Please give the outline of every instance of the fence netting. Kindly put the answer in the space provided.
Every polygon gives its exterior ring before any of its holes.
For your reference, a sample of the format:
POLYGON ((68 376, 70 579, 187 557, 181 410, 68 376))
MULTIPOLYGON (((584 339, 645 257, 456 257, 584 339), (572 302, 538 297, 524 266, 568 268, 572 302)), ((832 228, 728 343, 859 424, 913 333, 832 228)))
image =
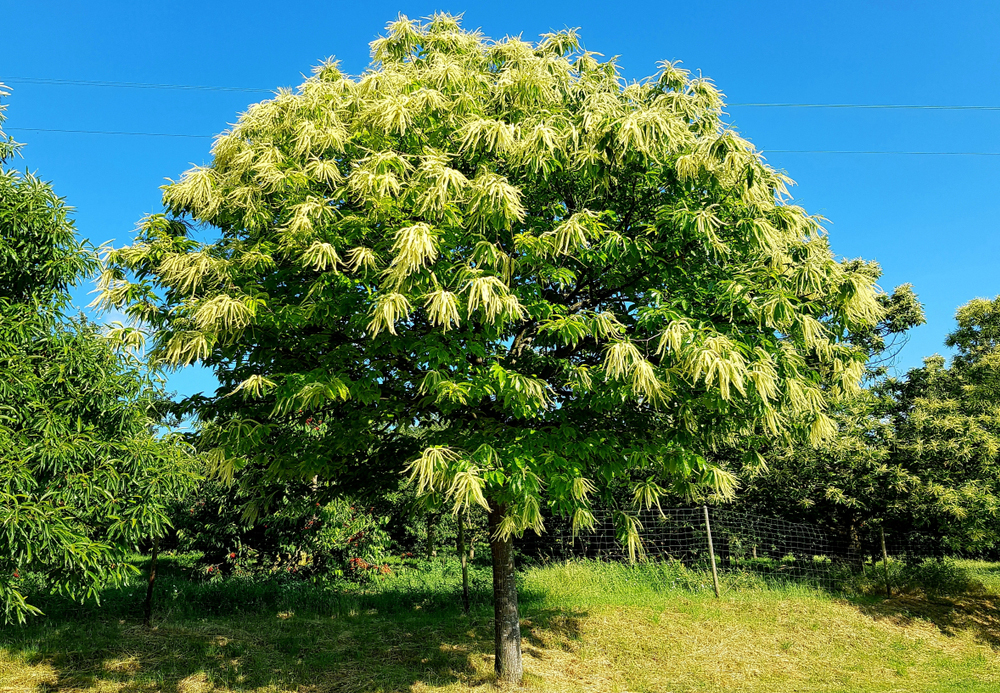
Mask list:
MULTIPOLYGON (((688 567, 706 569, 710 566, 709 533, 710 528, 717 569, 721 575, 734 572, 749 573, 780 580, 790 580, 835 589, 847 574, 875 567, 882 555, 882 537, 875 531, 844 537, 815 526, 717 508, 708 508, 709 523, 703 507, 643 511, 638 514, 643 558, 679 562, 688 567)), ((629 552, 620 540, 611 513, 595 512, 596 523, 593 530, 575 533, 567 526, 554 526, 542 536, 526 538, 522 545, 527 552, 550 559, 595 559, 613 561, 630 561, 629 552)), ((911 538, 886 536, 886 553, 894 559, 911 560, 928 554, 924 547, 915 546, 911 538)))

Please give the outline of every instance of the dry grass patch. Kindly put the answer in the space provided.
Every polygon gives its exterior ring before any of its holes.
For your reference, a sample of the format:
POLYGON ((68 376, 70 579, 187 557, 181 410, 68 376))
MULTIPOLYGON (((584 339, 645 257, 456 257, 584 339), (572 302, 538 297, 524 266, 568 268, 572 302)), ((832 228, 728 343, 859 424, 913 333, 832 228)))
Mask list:
POLYGON ((614 671, 614 683, 624 691, 867 691, 1000 690, 1000 667, 995 653, 966 632, 950 638, 928 622, 899 625, 870 619, 848 603, 807 603, 797 600, 719 603, 692 610, 668 607, 656 614, 645 607, 619 607, 593 610, 582 626, 579 667, 585 672, 614 671))

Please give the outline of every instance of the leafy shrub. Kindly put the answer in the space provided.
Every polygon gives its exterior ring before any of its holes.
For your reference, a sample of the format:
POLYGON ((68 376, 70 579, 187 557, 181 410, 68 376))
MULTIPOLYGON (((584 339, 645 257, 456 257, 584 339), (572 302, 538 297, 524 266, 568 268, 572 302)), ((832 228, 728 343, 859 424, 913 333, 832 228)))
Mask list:
POLYGON ((907 562, 890 558, 886 567, 880 561, 868 564, 862 572, 848 570, 844 567, 838 577, 840 590, 850 593, 877 595, 884 595, 886 588, 886 573, 888 573, 888 583, 893 594, 922 592, 932 597, 939 596, 957 595, 975 591, 981 588, 981 584, 975 579, 967 568, 951 558, 925 559, 914 562, 907 562))
POLYGON ((963 594, 975 590, 979 585, 973 578, 968 569, 960 565, 954 559, 926 559, 917 564, 911 565, 905 565, 901 573, 902 582, 905 588, 919 588, 930 596, 963 594))
POLYGON ((310 484, 295 482, 271 485, 266 513, 247 513, 247 502, 239 486, 206 481, 175 510, 175 541, 164 548, 174 548, 182 552, 199 552, 202 556, 196 575, 206 580, 226 575, 244 576, 260 574, 286 573, 298 577, 318 578, 350 574, 350 559, 359 559, 368 564, 383 564, 392 547, 392 541, 385 528, 389 519, 344 499, 328 500, 329 490, 319 483, 310 484))

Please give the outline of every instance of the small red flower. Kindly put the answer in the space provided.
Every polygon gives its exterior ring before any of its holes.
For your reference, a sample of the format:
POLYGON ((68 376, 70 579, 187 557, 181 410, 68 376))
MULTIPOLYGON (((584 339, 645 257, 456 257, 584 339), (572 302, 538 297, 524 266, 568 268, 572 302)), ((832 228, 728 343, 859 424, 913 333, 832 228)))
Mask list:
POLYGON ((231 559, 236 557, 236 553, 232 552, 234 553, 230 553, 229 558, 231 558, 231 559))
POLYGON ((13 575, 15 579, 16 578, 19 578, 19 573, 18 571, 14 571, 13 575))
POLYGON ((214 569, 214 568, 210 566, 207 570, 208 573, 212 573, 214 569))

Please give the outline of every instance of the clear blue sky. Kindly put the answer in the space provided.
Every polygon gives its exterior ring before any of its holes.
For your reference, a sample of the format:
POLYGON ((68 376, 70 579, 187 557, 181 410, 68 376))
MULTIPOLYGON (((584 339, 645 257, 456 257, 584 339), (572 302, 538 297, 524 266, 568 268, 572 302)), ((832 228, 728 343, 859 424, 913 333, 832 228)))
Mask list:
MULTIPOLYGON (((354 75, 368 65, 368 44, 399 11, 416 18, 438 10, 465 14, 464 24, 495 38, 517 33, 529 40, 550 29, 579 26, 587 49, 618 56, 628 79, 653 74, 657 60, 676 59, 714 79, 732 103, 909 104, 1000 107, 1000 3, 994 2, 571 2, 238 2, 3 2, 4 50, 0 62, 0 80, 13 87, 6 128, 27 145, 17 166, 39 172, 75 208, 78 231, 96 243, 126 244, 137 219, 159 209, 159 185, 193 165, 207 162, 211 139, 37 132, 27 128, 214 135, 266 93, 62 85, 21 80, 83 80, 271 89, 297 85, 314 64, 332 54, 354 75)), ((825 109, 731 106, 729 119, 797 183, 796 202, 827 219, 835 253, 878 260, 884 269, 883 288, 910 281, 927 308, 928 325, 915 330, 897 365, 901 371, 920 364, 922 357, 941 351, 957 306, 975 297, 1000 294, 995 267, 1000 247, 1000 156, 958 156, 792 153, 782 151, 1000 152, 1000 110, 825 109)), ((184 394, 215 387, 203 372, 188 368, 171 378, 171 387, 184 394)))

